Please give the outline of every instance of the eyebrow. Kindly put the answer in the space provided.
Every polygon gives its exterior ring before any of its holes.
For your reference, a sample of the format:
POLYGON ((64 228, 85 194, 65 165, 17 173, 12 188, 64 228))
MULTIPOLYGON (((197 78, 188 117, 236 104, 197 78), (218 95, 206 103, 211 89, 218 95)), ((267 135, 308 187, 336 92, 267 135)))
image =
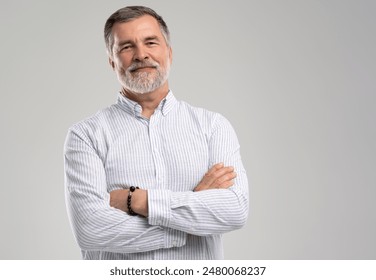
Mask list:
POLYGON ((121 46, 123 46, 128 44, 132 44, 132 41, 130 40, 124 40, 126 41, 121 41, 116 45, 121 46))
POLYGON ((145 38, 144 41, 149 41, 154 40, 159 41, 159 37, 157 36, 149 36, 145 38))
MULTIPOLYGON (((149 36, 147 37, 146 37, 142 40, 145 41, 151 41, 153 40, 160 41, 159 37, 157 36, 149 36)), ((123 40, 125 41, 120 41, 118 45, 119 47, 129 44, 133 44, 133 41, 131 40, 123 40)))

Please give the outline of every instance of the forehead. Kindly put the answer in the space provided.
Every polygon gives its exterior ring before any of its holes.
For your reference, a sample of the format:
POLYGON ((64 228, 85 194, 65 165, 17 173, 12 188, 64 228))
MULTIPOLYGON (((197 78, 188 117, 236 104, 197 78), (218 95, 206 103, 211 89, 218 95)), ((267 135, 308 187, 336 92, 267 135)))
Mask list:
POLYGON ((128 22, 118 23, 114 24, 112 31, 113 38, 115 44, 120 41, 129 40, 140 40, 147 37, 155 36, 163 38, 163 36, 161 32, 160 27, 156 19, 149 15, 145 15, 128 22))

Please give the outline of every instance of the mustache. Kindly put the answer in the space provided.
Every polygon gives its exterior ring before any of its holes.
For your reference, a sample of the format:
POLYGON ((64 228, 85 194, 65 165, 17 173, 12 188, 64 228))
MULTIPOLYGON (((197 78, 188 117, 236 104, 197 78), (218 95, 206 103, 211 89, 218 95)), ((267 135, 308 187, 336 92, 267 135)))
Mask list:
POLYGON ((127 71, 132 72, 138 69, 148 67, 158 68, 159 66, 160 65, 156 62, 152 61, 146 61, 144 62, 135 62, 130 65, 127 69, 127 71))

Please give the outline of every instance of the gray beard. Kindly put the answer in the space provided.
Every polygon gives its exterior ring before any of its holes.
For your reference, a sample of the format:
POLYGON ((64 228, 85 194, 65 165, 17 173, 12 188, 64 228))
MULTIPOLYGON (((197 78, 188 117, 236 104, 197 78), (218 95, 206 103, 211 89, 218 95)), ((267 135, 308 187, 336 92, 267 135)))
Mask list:
POLYGON ((142 94, 149 93, 154 91, 160 87, 167 81, 169 73, 169 63, 166 69, 162 69, 159 65, 155 68, 156 72, 148 73, 150 72, 140 72, 132 73, 128 68, 124 74, 119 78, 121 83, 126 90, 133 93, 142 94))

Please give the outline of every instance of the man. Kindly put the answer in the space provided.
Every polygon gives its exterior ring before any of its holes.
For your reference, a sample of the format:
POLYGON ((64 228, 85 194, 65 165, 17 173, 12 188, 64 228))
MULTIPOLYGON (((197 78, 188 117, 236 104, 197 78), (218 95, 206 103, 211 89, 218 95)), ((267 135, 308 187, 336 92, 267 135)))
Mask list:
POLYGON ((248 182, 240 157, 238 140, 229 122, 221 115, 191 106, 176 99, 169 88, 168 77, 172 56, 168 28, 162 18, 151 9, 139 6, 121 8, 109 17, 105 25, 105 40, 111 67, 115 72, 121 85, 117 103, 99 112, 95 115, 71 127, 65 143, 65 174, 67 207, 73 230, 84 259, 223 259, 223 254, 221 237, 223 233, 240 228, 245 224, 248 213, 248 182))

